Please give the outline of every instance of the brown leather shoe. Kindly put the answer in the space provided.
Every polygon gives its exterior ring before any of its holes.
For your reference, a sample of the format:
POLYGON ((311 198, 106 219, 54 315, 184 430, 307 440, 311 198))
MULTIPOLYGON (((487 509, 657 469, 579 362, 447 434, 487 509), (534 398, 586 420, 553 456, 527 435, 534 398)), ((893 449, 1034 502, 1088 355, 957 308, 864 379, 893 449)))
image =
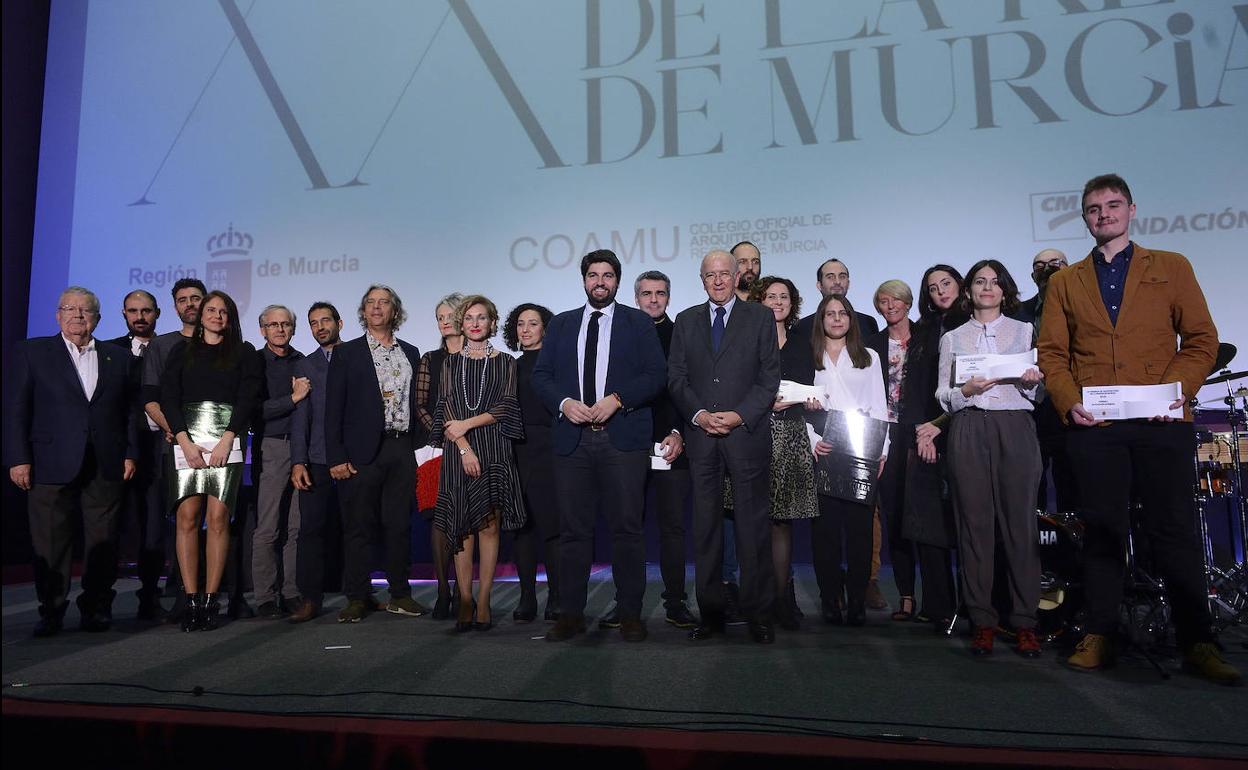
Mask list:
POLYGON ((312 620, 318 616, 320 612, 320 607, 317 603, 307 600, 303 600, 300 605, 288 618, 288 623, 297 624, 307 622, 312 620))
POLYGON ((574 616, 562 614, 557 622, 545 635, 545 640, 549 642, 557 642, 566 641, 573 638, 579 634, 585 633, 586 629, 583 616, 574 616))
POLYGON ((638 618, 621 618, 620 623, 620 634, 623 640, 627 642, 640 642, 645 641, 648 636, 648 632, 644 621, 638 618))
POLYGON ((1082 672, 1089 672, 1103 669, 1112 666, 1114 661, 1114 652, 1112 642, 1104 635, 1088 633, 1079 643, 1074 653, 1066 659, 1066 666, 1074 670, 1082 672))

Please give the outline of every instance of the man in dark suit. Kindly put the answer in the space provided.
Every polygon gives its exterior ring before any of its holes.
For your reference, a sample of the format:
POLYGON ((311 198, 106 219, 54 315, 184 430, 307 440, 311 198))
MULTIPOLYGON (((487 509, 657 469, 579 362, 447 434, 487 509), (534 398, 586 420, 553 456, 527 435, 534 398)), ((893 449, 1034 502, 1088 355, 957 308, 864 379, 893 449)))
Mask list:
POLYGON ((415 493, 415 374, 421 357, 416 347, 396 338, 395 333, 407 316, 399 297, 389 286, 372 285, 362 299, 357 313, 366 334, 338 346, 332 357, 328 373, 325 434, 327 461, 331 478, 339 482, 347 502, 344 520, 344 568, 343 589, 349 602, 339 614, 339 623, 358 623, 372 608, 369 561, 371 553, 370 532, 379 518, 384 537, 385 567, 391 597, 386 609, 392 613, 419 617, 426 609, 411 597, 410 513, 415 493))
POLYGON ((289 619, 292 624, 311 621, 319 614, 322 602, 326 560, 325 529, 332 524, 331 512, 336 515, 339 503, 327 463, 326 450, 326 409, 328 372, 334 351, 339 345, 343 323, 336 308, 328 302, 315 302, 308 311, 309 326, 319 346, 318 350, 298 361, 296 375, 308 379, 310 395, 300 401, 291 422, 291 482, 298 491, 300 516, 300 536, 297 544, 296 579, 303 602, 289 619))
MULTIPOLYGON (((165 615, 159 601, 159 581, 165 565, 165 513, 163 509, 163 473, 164 431, 152 418, 143 414, 138 427, 139 454, 135 476, 125 486, 121 529, 134 525, 138 539, 137 571, 141 586, 138 592, 139 606, 136 618, 142 620, 155 620, 165 615)), ((142 398, 140 394, 143 360, 156 336, 156 324, 161 312, 156 299, 150 292, 140 289, 128 293, 123 300, 123 318, 127 327, 127 334, 107 342, 130 352, 130 373, 138 410, 143 410, 142 398)))
POLYGON ((134 476, 137 452, 137 415, 127 351, 93 339, 92 333, 100 318, 98 298, 86 288, 70 287, 60 297, 56 313, 60 334, 32 339, 16 345, 5 376, 3 454, 12 482, 29 493, 29 519, 35 555, 35 578, 40 617, 34 636, 51 636, 61 629, 69 591, 75 513, 81 508, 85 543, 82 591, 77 600, 83 630, 97 632, 109 629, 117 568, 116 535, 124 482, 134 476))
MULTIPOLYGON (((837 294, 848 297, 850 278, 848 268, 842 260, 833 258, 827 260, 820 265, 816 274, 818 288, 822 298, 837 294)), ((855 311, 862 337, 865 338, 879 331, 878 323, 871 315, 855 311)), ((815 314, 813 313, 799 320, 795 330, 808 338, 812 332, 815 314)))
POLYGON ((642 533, 645 481, 653 422, 650 404, 663 387, 666 371, 662 349, 650 318, 640 311, 615 303, 621 268, 615 253, 604 249, 589 253, 580 261, 587 305, 557 315, 549 325, 532 378, 535 391, 556 418, 552 431, 555 485, 560 504, 560 619, 547 635, 547 641, 563 641, 583 632, 588 578, 592 560, 594 523, 600 503, 612 531, 612 570, 616 588, 621 636, 628 641, 642 641, 648 636, 641 614, 645 582, 645 554, 642 533))
POLYGON ((729 252, 712 251, 702 259, 701 276, 709 301, 682 311, 676 318, 669 361, 668 391, 679 412, 687 416, 694 427, 685 439, 694 492, 695 588, 702 620, 689 636, 695 640, 707 639, 724 628, 725 593, 722 581, 722 515, 725 472, 731 477, 735 504, 737 552, 741 570, 740 608, 755 642, 773 642, 772 605, 776 591, 771 559, 769 508, 769 477, 771 450, 770 412, 781 376, 773 313, 761 305, 739 301, 734 293, 738 268, 729 252))

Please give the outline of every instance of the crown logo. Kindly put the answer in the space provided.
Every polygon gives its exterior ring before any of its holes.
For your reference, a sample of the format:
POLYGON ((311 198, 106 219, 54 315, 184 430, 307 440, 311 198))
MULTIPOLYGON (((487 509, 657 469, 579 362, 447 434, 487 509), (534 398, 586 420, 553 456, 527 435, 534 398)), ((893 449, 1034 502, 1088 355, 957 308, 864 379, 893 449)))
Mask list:
POLYGON ((209 252, 211 257, 217 257, 227 255, 248 255, 255 241, 249 233, 235 231, 231 222, 226 231, 209 237, 206 243, 206 248, 209 252))

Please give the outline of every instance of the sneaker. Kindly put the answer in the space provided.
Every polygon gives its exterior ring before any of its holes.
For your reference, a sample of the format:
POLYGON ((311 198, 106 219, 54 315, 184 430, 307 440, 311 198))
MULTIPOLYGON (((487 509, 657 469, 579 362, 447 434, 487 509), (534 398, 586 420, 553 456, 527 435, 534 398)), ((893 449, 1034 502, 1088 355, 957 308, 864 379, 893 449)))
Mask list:
POLYGON ((338 623, 359 623, 369 612, 368 606, 364 600, 352 599, 348 603, 338 614, 338 623))
POLYGON ((697 625, 698 619, 692 613, 683 601, 665 610, 665 621, 670 624, 678 628, 691 628, 697 625))
POLYGON ((1073 670, 1084 672, 1089 672, 1103 669, 1112 666, 1114 661, 1114 653, 1112 644, 1107 636, 1089 633, 1083 638, 1076 647, 1075 652, 1066 659, 1066 665, 1073 670))
POLYGON ((1014 649, 1016 653, 1025 658, 1031 659, 1035 659, 1040 657, 1042 653, 1042 648, 1034 628, 1024 628, 1017 631, 1016 643, 1014 649))
POLYGON ((983 626, 974 628, 970 647, 970 651, 973 656, 981 657, 991 655, 993 650, 995 631, 994 627, 986 627, 983 626))
POLYGON ((598 628, 602 630, 617 629, 621 627, 621 618, 619 612, 618 605, 613 605, 611 609, 603 616, 598 620, 598 628))
POLYGON ((386 607, 386 612, 414 617, 418 617, 427 613, 428 609, 410 596, 405 597, 391 598, 386 607))
POLYGON ((1182 664, 1183 670, 1217 684, 1222 684, 1230 686, 1241 686, 1243 682, 1241 672, 1223 659, 1216 645, 1211 642, 1201 642, 1192 645, 1184 654, 1182 664))

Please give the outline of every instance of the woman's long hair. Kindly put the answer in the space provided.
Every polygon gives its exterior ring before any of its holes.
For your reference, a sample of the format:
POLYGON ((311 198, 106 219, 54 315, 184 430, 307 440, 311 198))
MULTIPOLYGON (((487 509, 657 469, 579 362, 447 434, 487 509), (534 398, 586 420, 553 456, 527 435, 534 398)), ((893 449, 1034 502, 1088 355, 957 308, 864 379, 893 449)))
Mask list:
POLYGON ((987 267, 992 269, 997 275, 998 284, 1002 291, 1002 300, 1000 310, 1003 315, 1008 315, 1017 310, 1020 304, 1018 287, 1008 270, 998 259, 983 259, 973 265, 961 287, 960 299, 957 305, 961 311, 969 317, 974 308, 971 296, 971 285, 974 281, 978 272, 987 267))
POLYGON ((956 281, 958 294, 960 296, 964 282, 962 274, 953 267, 945 264, 937 264, 928 268, 924 273, 919 286, 920 297, 919 306, 920 320, 926 320, 931 317, 939 316, 945 313, 957 311, 958 306, 957 298, 948 311, 943 311, 934 304, 928 290, 928 281, 934 272, 942 271, 947 273, 956 281))
POLYGON ((201 310, 192 336, 188 343, 187 363, 199 355, 211 355, 215 368, 228 369, 237 364, 243 346, 237 304, 227 293, 214 289, 205 296, 200 306, 201 310), (226 306, 227 324, 221 333, 223 338, 217 345, 210 345, 204 341, 204 308, 213 298, 220 298, 226 306))
POLYGON ((828 304, 833 301, 841 303, 849 318, 850 325, 845 339, 847 352, 855 368, 863 369, 869 366, 871 361, 869 352, 862 342, 859 323, 852 304, 843 294, 833 294, 823 298, 816 311, 811 333, 811 346, 815 370, 819 371, 823 370, 823 358, 825 351, 824 313, 828 304))

